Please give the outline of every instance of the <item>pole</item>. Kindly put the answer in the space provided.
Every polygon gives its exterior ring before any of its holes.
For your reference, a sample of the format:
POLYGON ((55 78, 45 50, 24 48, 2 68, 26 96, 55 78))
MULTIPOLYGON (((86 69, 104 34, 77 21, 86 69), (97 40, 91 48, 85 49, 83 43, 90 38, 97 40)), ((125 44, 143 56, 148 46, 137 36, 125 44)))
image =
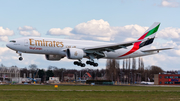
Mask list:
POLYGON ((61 80, 63 83, 63 72, 62 70, 62 75, 61 80))
POLYGON ((80 71, 80 83, 81 81, 81 69, 80 71))

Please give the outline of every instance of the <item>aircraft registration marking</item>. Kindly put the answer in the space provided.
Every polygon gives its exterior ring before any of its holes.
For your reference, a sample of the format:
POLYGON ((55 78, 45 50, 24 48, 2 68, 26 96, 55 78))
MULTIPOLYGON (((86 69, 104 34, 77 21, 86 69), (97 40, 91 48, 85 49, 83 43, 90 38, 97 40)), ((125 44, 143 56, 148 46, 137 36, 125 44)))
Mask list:
POLYGON ((66 48, 76 48, 76 46, 66 46, 66 48))

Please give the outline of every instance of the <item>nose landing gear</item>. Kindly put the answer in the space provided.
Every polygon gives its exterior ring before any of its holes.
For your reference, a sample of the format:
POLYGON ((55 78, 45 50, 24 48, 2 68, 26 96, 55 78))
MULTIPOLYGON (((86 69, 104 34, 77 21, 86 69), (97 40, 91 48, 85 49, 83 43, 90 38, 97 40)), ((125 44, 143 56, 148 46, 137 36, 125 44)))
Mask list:
POLYGON ((22 61, 24 59, 21 57, 19 57, 19 60, 22 61))
POLYGON ((19 61, 22 61, 23 60, 22 55, 22 53, 18 51, 15 53, 19 54, 20 58, 19 56, 19 61))

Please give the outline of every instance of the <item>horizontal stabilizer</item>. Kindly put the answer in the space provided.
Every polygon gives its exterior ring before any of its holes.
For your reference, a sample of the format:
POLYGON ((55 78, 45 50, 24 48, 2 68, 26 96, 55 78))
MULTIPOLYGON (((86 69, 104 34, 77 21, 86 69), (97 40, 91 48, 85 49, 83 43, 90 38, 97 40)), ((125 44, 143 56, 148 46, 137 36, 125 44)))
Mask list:
POLYGON ((151 52, 155 51, 168 50, 173 48, 162 48, 160 49, 154 49, 146 50, 142 50, 142 52, 151 52))

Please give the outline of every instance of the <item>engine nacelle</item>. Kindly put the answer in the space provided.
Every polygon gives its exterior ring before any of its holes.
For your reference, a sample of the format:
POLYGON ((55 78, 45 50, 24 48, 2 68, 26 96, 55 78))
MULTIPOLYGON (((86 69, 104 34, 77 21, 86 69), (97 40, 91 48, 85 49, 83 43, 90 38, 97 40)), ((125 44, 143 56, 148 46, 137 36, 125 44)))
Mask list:
POLYGON ((58 55, 50 55, 46 54, 45 56, 47 60, 53 60, 51 61, 61 60, 59 59, 64 58, 64 56, 58 55))
POLYGON ((81 49, 74 48, 71 48, 67 49, 67 57, 70 59, 82 59, 85 55, 86 57, 86 53, 81 49))

